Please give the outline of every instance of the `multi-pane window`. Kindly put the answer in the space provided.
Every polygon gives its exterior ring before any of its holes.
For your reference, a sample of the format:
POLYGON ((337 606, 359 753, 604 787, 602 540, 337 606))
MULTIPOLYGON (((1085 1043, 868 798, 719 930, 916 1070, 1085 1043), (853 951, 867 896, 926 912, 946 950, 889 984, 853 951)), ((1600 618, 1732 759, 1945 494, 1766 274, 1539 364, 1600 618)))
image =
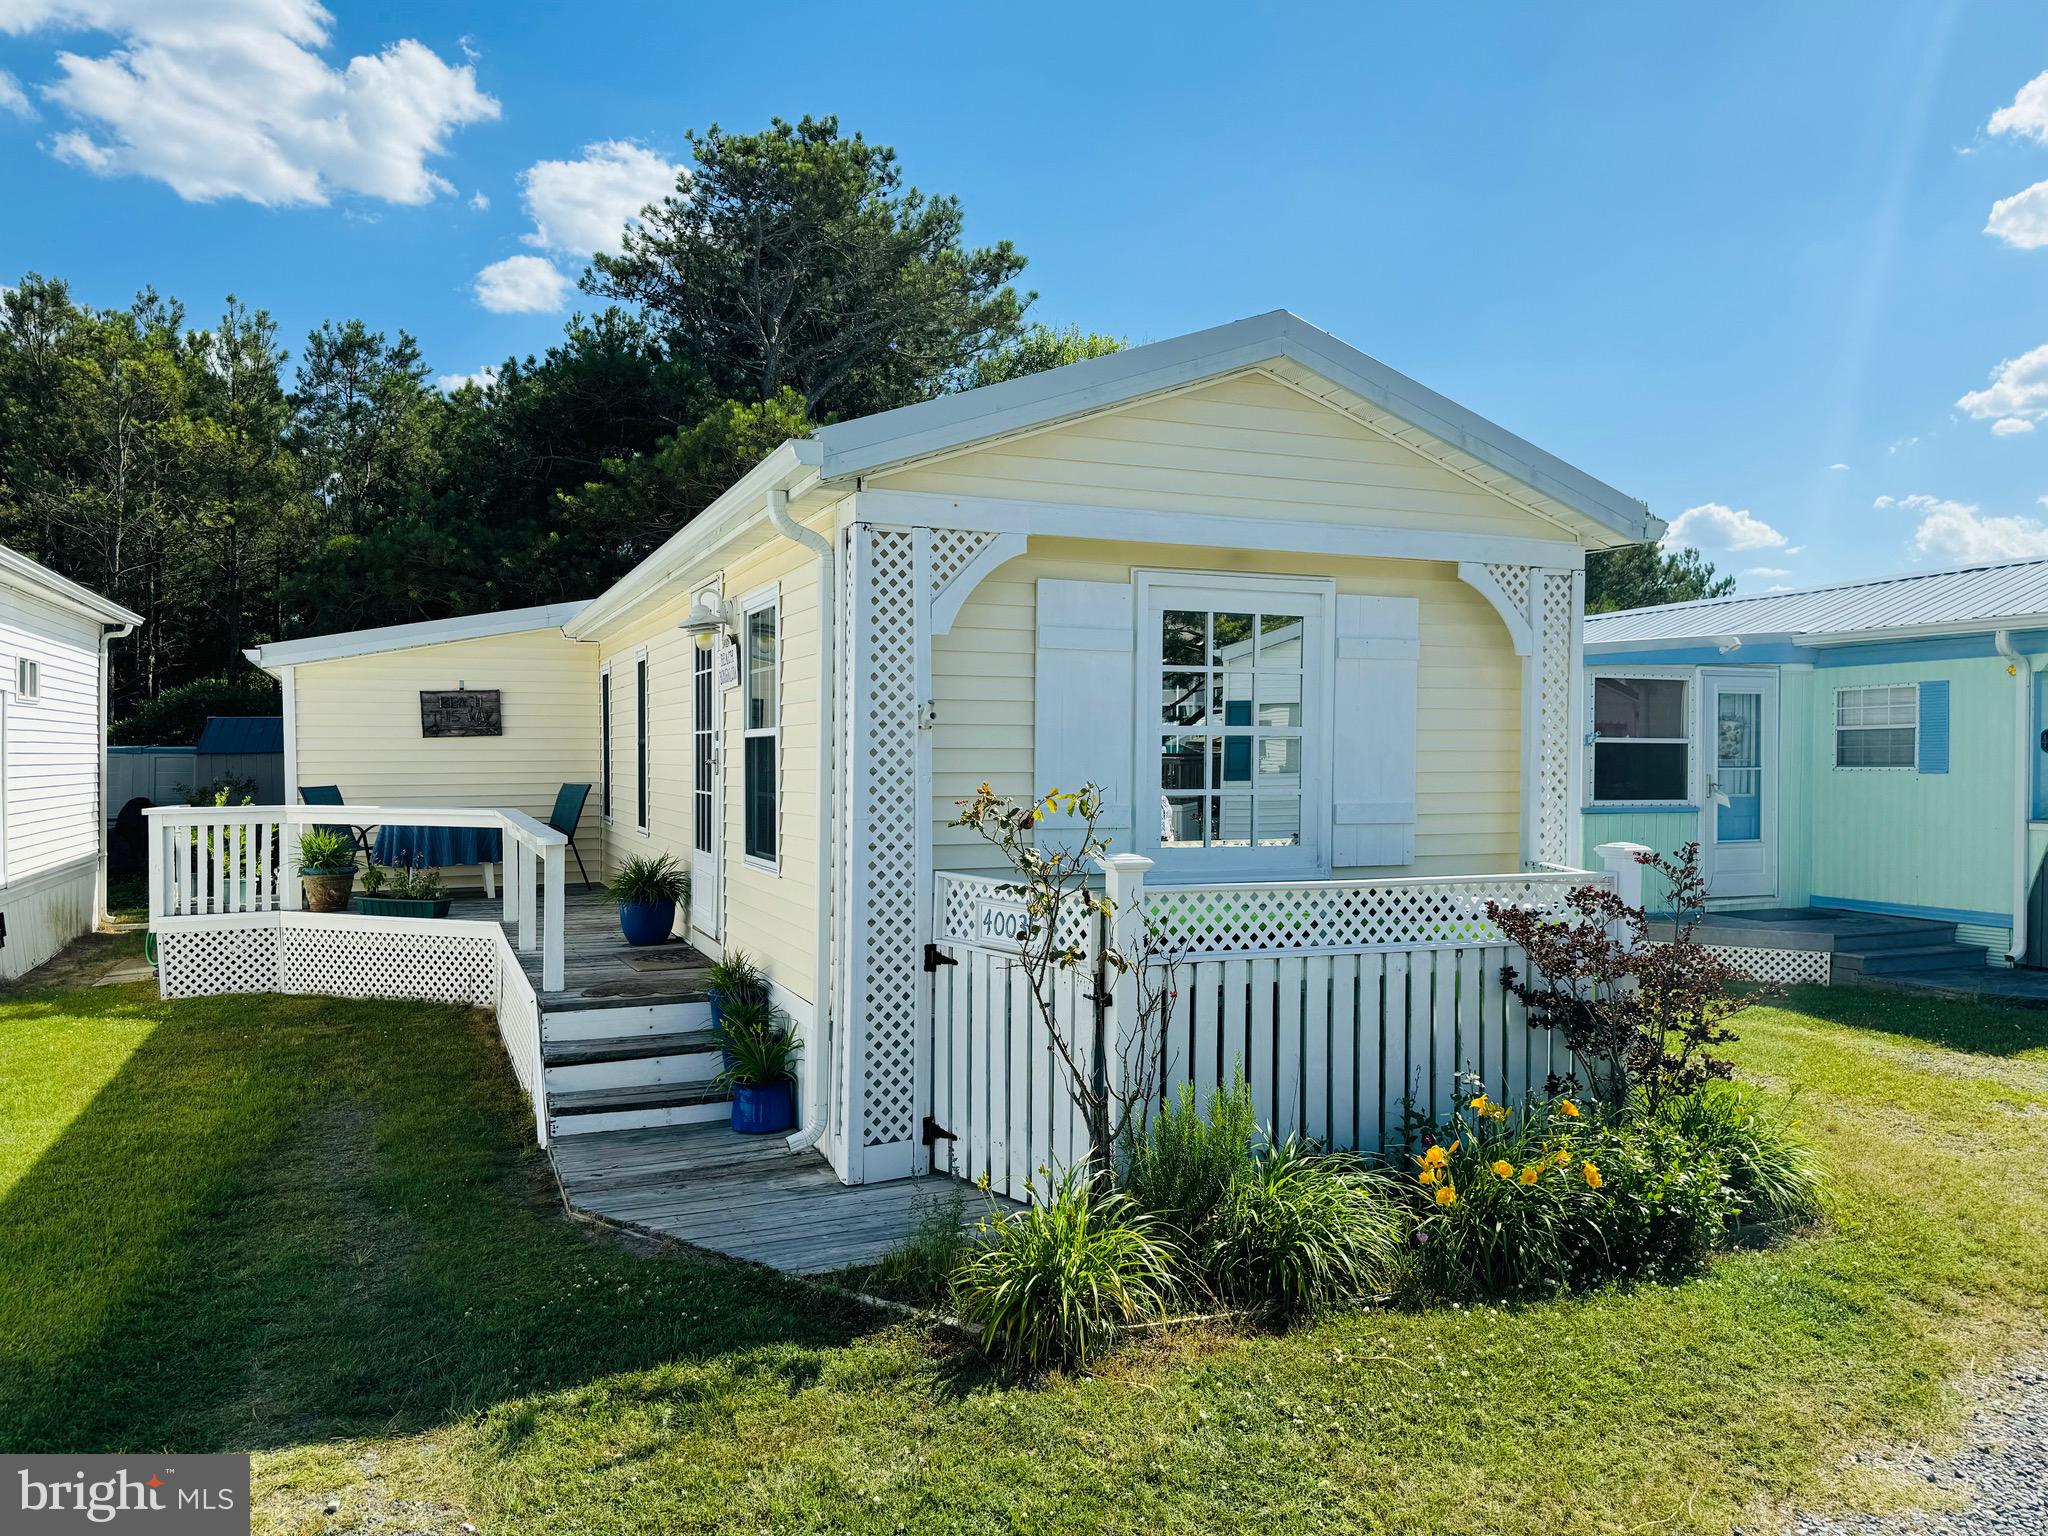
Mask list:
POLYGON ((610 667, 606 666, 600 673, 601 754, 600 761, 600 785, 601 817, 608 822, 612 819, 614 807, 612 684, 610 667))
POLYGON ((1594 681, 1593 801, 1598 802, 1654 802, 1687 800, 1690 781, 1690 738, 1686 681, 1672 678, 1598 677, 1594 681))
POLYGON ((1835 764, 1839 768, 1910 768, 1915 767, 1919 718, 1917 685, 1838 689, 1836 696, 1835 764))
POLYGON ((17 697, 22 700, 34 700, 40 697, 40 667, 38 661, 26 657, 17 659, 17 697))
POLYGON ((1160 846, 1164 849, 1300 847, 1303 841, 1303 778, 1307 747, 1305 636, 1308 622, 1304 614, 1169 607, 1160 614, 1160 651, 1158 765, 1161 806, 1160 846))
POLYGON ((721 633, 711 645, 693 649, 692 678, 693 704, 693 744, 692 763, 693 847, 704 854, 714 851, 715 772, 716 706, 718 701, 715 680, 718 650, 728 642, 721 633))
POLYGON ((779 663, 778 609, 772 603, 746 611, 743 622, 743 688, 742 717, 744 744, 744 851, 749 858, 774 863, 778 855, 779 663))
POLYGON ((635 669, 636 780, 636 829, 647 832, 650 825, 650 762, 648 709, 649 699, 649 683, 648 658, 643 654, 636 658, 635 669))

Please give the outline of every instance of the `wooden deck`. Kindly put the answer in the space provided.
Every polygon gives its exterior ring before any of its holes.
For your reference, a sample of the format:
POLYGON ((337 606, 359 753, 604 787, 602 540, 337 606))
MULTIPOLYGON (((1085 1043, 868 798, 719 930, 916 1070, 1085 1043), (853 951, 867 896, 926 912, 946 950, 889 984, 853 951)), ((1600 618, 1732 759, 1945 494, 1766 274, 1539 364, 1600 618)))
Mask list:
POLYGON ((965 1195, 968 1218, 978 1214, 981 1197, 966 1186, 941 1176, 857 1186, 842 1185, 819 1152, 790 1153, 783 1136, 739 1136, 723 1126, 690 1126, 607 1132, 562 1138, 551 1148, 557 1172, 571 1206, 594 1215, 727 1256, 799 1274, 823 1273, 877 1260, 903 1243, 925 1211, 957 1192, 965 1195))
MULTIPOLYGON (((564 988, 558 992, 541 992, 540 951, 521 952, 517 955, 545 1010, 697 1001, 703 998, 706 958, 682 939, 647 947, 627 946, 619 927, 617 906, 595 889, 587 892, 573 883, 564 895, 564 988)), ((450 917, 499 921, 516 943, 516 923, 502 922, 502 898, 485 898, 478 892, 456 896, 450 917)))

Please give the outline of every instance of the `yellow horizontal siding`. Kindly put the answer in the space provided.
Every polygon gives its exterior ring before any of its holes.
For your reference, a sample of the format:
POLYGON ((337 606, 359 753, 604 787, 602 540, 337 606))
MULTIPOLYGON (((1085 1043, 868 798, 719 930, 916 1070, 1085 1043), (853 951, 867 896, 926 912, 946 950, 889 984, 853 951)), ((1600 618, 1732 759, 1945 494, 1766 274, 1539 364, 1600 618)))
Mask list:
POLYGON ((1298 521, 1326 521, 1382 527, 1545 538, 1562 538, 1559 529, 1269 376, 1251 373, 935 460, 873 479, 877 488, 1298 521))
POLYGON ((942 871, 996 868, 995 857, 972 833, 946 825, 984 778, 1002 793, 1024 795, 1045 787, 1033 780, 1036 582, 1043 577, 1126 583, 1139 568, 1314 576, 1334 579, 1340 593, 1415 597, 1420 604, 1416 853, 1409 867, 1336 872, 1374 876, 1507 872, 1519 868, 1521 662, 1498 615, 1446 563, 1294 557, 1065 539, 1032 539, 1027 554, 997 569, 969 598, 949 634, 935 638, 933 660, 937 716, 933 742, 935 863, 942 871))

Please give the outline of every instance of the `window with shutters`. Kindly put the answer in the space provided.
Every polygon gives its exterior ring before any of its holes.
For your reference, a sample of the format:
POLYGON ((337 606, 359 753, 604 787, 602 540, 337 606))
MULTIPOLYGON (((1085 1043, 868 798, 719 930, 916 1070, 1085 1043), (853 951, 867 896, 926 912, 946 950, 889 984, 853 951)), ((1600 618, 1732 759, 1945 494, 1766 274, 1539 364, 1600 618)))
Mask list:
POLYGON ((1328 596, 1323 584, 1155 577, 1145 583, 1139 673, 1139 840, 1169 868, 1200 868, 1218 873, 1314 871, 1325 860, 1327 800, 1321 788, 1329 741, 1328 705, 1324 693, 1328 596))
POLYGON ((1835 693, 1835 767, 1840 768, 1912 768, 1916 765, 1919 727, 1919 690, 1916 685, 1840 688, 1835 693))

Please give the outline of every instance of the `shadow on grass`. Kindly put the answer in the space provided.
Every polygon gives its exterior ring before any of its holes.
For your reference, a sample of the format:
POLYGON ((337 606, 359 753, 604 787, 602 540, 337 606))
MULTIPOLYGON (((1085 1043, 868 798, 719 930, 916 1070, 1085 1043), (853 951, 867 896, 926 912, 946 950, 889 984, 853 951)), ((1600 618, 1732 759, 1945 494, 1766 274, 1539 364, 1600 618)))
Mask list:
POLYGON ((18 1031, 72 1031, 82 1050, 94 1030, 149 1031, 125 1062, 0 1200, 0 1444, 16 1451, 251 1449, 366 1433, 413 1432, 514 1399, 607 1392, 607 1377, 654 1367, 692 1417, 715 1417, 719 1400, 769 1378, 798 1393, 821 1379, 823 1354, 888 1321, 751 1267, 632 1253, 559 1217, 543 1156, 521 1134, 530 1124, 488 1017, 455 1007, 244 996, 165 1005, 139 985, 21 1000, 0 1007, 0 1022, 18 1031))
POLYGON ((1776 1006, 1829 1023, 1913 1039, 1962 1053, 2006 1057, 2048 1048, 2048 1010, 1882 988, 1796 986, 1776 1006))

